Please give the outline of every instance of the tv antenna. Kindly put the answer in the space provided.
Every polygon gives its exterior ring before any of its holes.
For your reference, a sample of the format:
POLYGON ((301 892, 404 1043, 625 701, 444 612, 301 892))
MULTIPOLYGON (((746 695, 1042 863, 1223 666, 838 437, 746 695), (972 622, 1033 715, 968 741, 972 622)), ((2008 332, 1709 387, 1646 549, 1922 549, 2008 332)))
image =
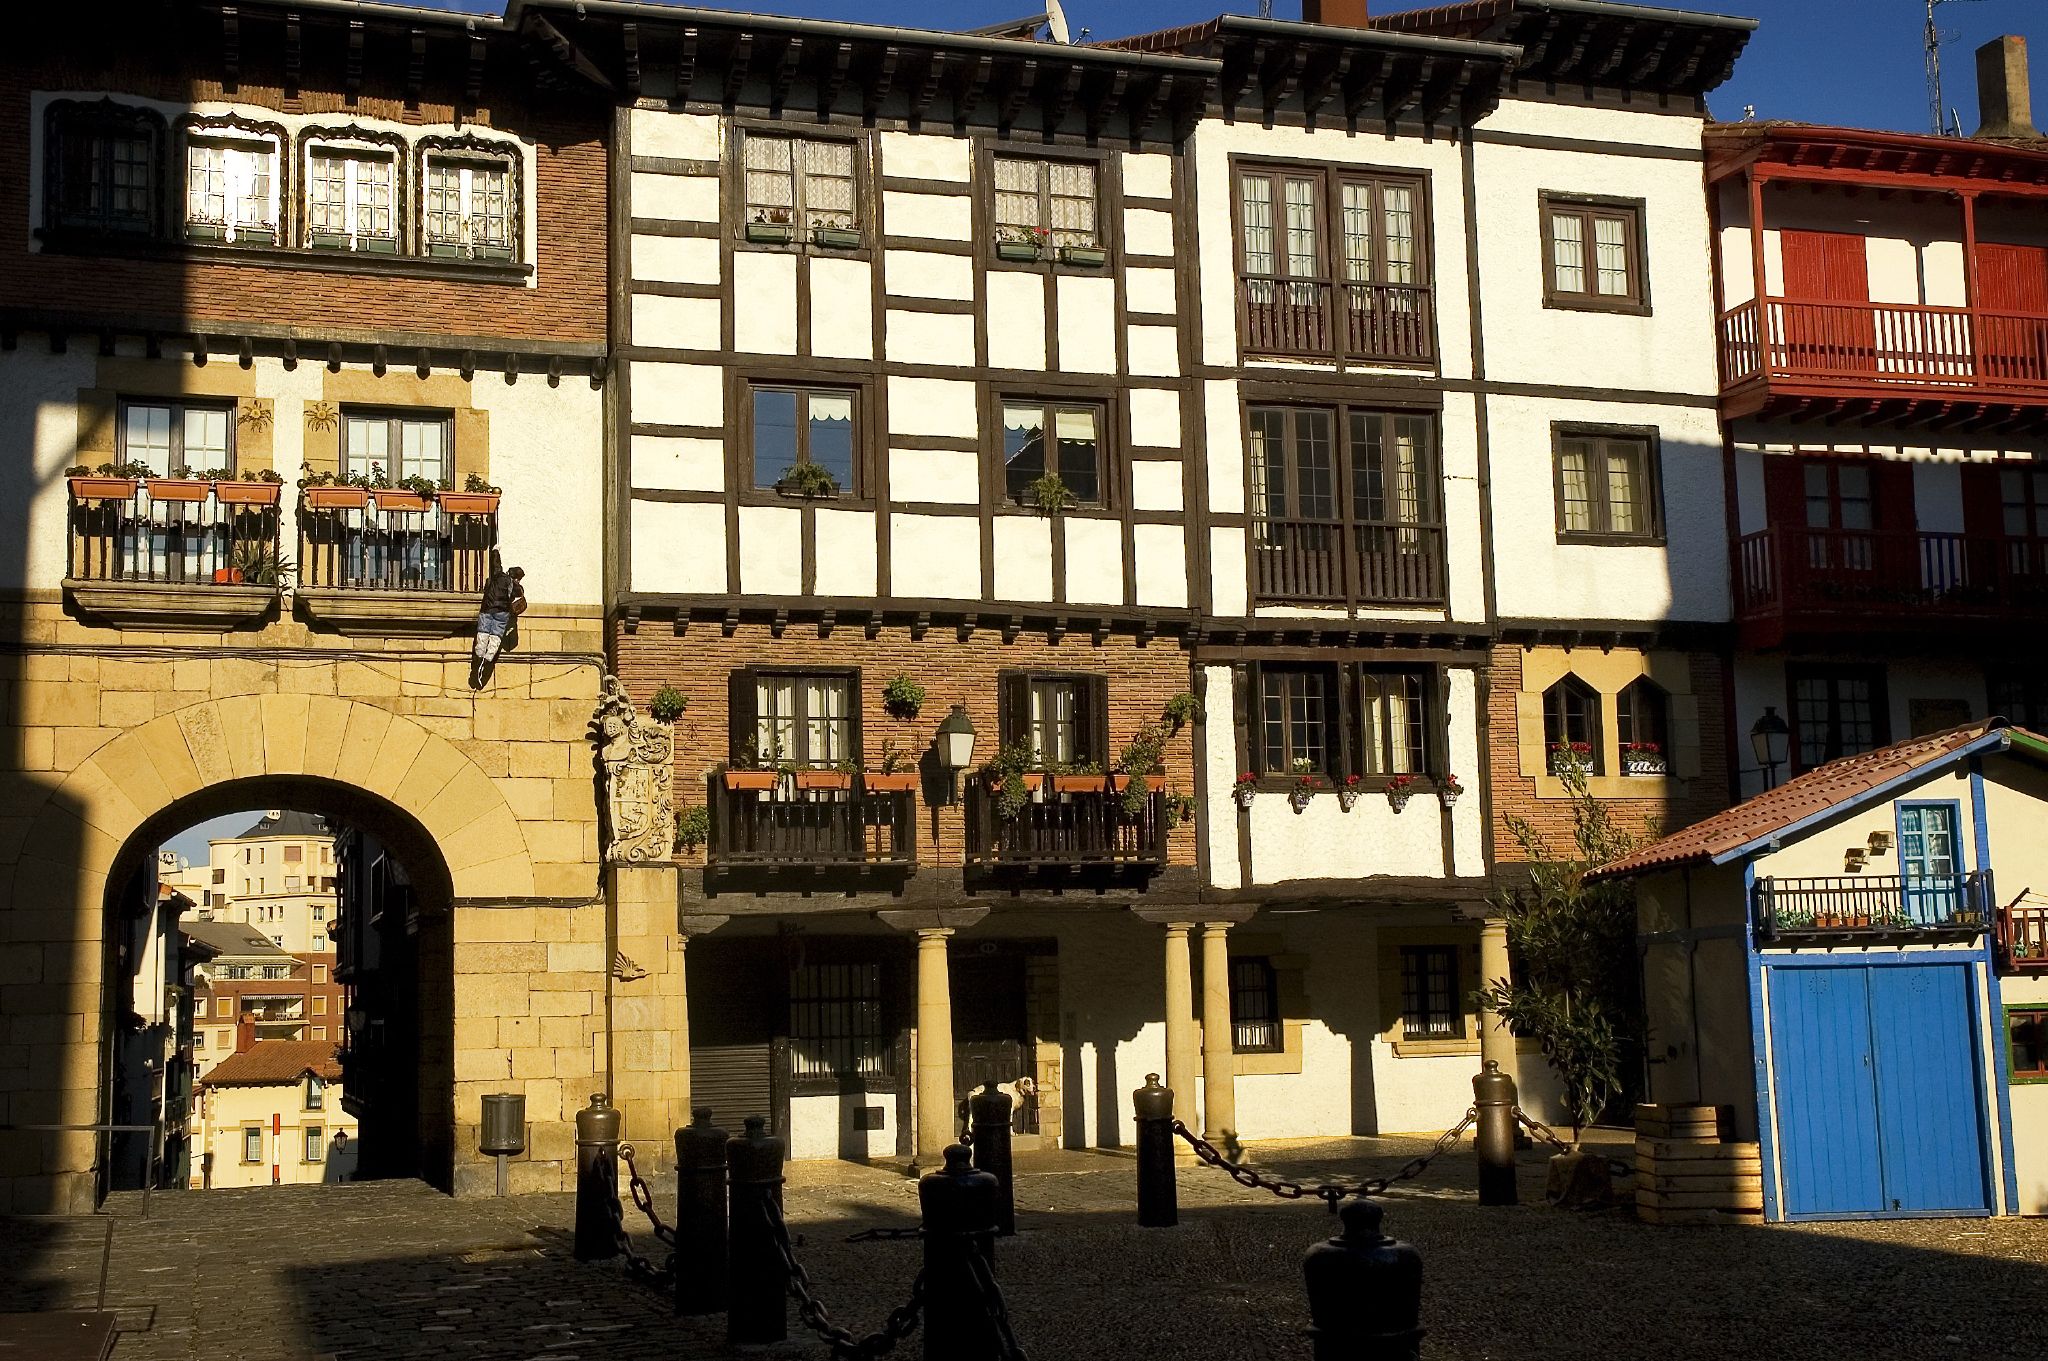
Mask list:
POLYGON ((1931 130, 1937 137, 1945 134, 1944 102, 1942 92, 1941 61, 1940 51, 1942 44, 1957 35, 1950 33, 1944 34, 1937 25, 1936 12, 1941 5, 1955 3, 1975 3, 1979 0, 1926 0, 1926 13, 1924 38, 1926 72, 1931 130))

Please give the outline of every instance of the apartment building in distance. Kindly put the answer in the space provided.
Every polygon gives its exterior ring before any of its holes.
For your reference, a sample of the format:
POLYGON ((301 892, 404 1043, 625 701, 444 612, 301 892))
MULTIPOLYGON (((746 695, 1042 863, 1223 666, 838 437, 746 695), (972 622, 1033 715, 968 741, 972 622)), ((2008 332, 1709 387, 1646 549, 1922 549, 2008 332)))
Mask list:
POLYGON ((333 832, 319 815, 271 809, 234 837, 210 839, 208 864, 199 872, 203 879, 195 898, 198 920, 251 925, 280 948, 299 956, 335 953, 330 931, 337 908, 333 832))

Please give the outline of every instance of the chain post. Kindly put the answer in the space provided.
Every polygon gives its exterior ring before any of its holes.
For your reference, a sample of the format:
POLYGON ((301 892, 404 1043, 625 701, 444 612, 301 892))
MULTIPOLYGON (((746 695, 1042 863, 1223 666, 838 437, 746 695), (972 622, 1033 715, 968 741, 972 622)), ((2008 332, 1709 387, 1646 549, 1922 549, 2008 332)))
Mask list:
POLYGON ((924 1276, 926 1283, 924 1354, 926 1361, 1005 1361, 1009 1353, 1001 1338, 1006 1327, 996 1319, 996 1300, 987 1295, 978 1273, 990 1268, 996 1223, 998 1188, 995 1176, 970 1166, 970 1149, 958 1144, 946 1148, 944 1168, 920 1178, 919 1197, 924 1223, 924 1276))
POLYGON ((1172 1227, 1177 1225, 1177 1188, 1175 1176, 1173 1139, 1177 1123, 1172 1116, 1174 1092, 1160 1084, 1158 1073, 1146 1074, 1145 1085, 1133 1092, 1136 1134, 1138 1223, 1142 1227, 1172 1227))
POLYGON ((1189 1144, 1197 1161, 1225 1172, 1235 1181, 1247 1188, 1265 1190, 1283 1199, 1317 1198, 1323 1200, 1334 1214, 1345 1197, 1381 1194, 1395 1183, 1417 1177, 1433 1160, 1455 1145, 1477 1117, 1476 1108, 1469 1108, 1460 1122, 1438 1137, 1430 1151, 1412 1159, 1391 1176, 1368 1179, 1354 1186, 1341 1183, 1306 1184, 1289 1179, 1265 1177, 1253 1169, 1231 1161, 1206 1140, 1190 1131, 1182 1121, 1171 1121, 1169 1131, 1189 1144))
POLYGON ((1423 1330, 1420 1326, 1422 1263, 1418 1250, 1382 1233, 1383 1207, 1371 1200, 1358 1198, 1346 1200, 1340 1210, 1342 1233, 1310 1248, 1302 1261, 1310 1308, 1313 1361, 1418 1361, 1423 1330))
POLYGON ((995 1226, 999 1236, 1014 1236, 1016 1227, 1012 1166, 1011 1121, 1012 1098, 991 1080, 985 1083, 982 1090, 970 1097, 973 1165, 996 1178, 995 1226))
POLYGON ((692 1122, 675 1133, 678 1174, 676 1225, 676 1274, 675 1311, 681 1315, 705 1315, 723 1312, 726 1302, 728 1253, 727 1234, 727 1132, 712 1125, 710 1108, 695 1108, 692 1122))
POLYGON ((603 1093, 594 1093, 587 1107, 577 1112, 577 1186, 573 1254, 577 1261, 605 1260, 619 1255, 622 1215, 617 1193, 617 1151, 622 1129, 622 1115, 603 1093))
POLYGON ((728 1284, 726 1304, 728 1342, 736 1346, 781 1343, 788 1335, 786 1299, 790 1278, 788 1261, 776 1240, 775 1225, 780 1222, 784 1141, 767 1134, 764 1117, 746 1117, 744 1134, 729 1139, 726 1148, 730 1194, 728 1284))
POLYGON ((1476 1145, 1479 1201, 1482 1206, 1515 1206, 1518 1202, 1515 1146, 1517 1126, 1517 1088, 1512 1076, 1502 1071, 1497 1060, 1488 1059, 1472 1081, 1477 1115, 1476 1145))

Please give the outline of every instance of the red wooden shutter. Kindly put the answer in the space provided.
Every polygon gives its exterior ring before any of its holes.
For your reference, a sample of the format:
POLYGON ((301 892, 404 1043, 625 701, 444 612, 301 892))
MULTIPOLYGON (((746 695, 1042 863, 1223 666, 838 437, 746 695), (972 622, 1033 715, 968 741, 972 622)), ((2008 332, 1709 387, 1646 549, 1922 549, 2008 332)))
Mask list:
POLYGON ((1998 579, 2005 533, 2000 465, 1993 463, 1969 463, 1961 468, 1965 536, 1964 559, 1970 584, 1986 588, 1994 586, 1998 579))
POLYGON ((1786 299, 1783 327, 1791 367, 1812 372, 1872 371, 1876 368, 1874 315, 1868 308, 1820 305, 1867 303, 1869 298, 1865 240, 1858 234, 1789 230, 1781 233, 1784 295, 1786 299))
POLYGON ((1987 311, 2048 316, 2048 247, 1997 243, 1979 243, 1977 268, 1978 306, 1987 311))
POLYGON ((1795 456, 1764 454, 1763 459, 1767 525, 1772 528, 1796 529, 1806 526, 1804 475, 1805 461, 1795 456))
POLYGON ((1781 235, 1785 298, 1866 303, 1869 299, 1865 238, 1857 234, 1798 230, 1785 230, 1781 235))

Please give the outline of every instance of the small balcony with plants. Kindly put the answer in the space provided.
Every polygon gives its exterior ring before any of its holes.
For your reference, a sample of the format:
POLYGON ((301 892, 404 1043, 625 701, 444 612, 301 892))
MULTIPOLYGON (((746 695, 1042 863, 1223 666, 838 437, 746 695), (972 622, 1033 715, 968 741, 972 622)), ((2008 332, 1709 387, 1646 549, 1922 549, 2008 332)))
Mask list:
POLYGON ((2027 890, 2011 903, 1997 909, 1995 924, 1996 955, 2001 971, 2010 974, 2048 975, 2048 897, 2027 890))
POLYGON ((906 875, 915 871, 918 774, 888 759, 881 771, 865 771, 857 761, 845 760, 824 768, 748 753, 710 774, 707 781, 705 847, 711 871, 895 871, 906 875))
POLYGON ((963 791, 968 863, 981 869, 1035 872, 1126 871, 1148 873, 1166 866, 1169 830, 1192 812, 1192 798, 1167 791, 1160 763, 1167 730, 1153 726, 1135 735, 1112 770, 1104 771, 1099 764, 1039 761, 1029 744, 1009 743, 967 780, 963 791))
POLYGON ((281 479, 272 471, 177 468, 168 477, 141 463, 68 468, 66 596, 84 615, 115 624, 171 630, 223 631, 256 623, 273 612, 293 565, 279 555, 281 479))
POLYGON ((1752 914, 1758 940, 1769 943, 1801 943, 1813 941, 1894 940, 1901 938, 1975 939, 1991 928, 1998 914, 1991 902, 1990 879, 1986 871, 1967 874, 1911 877, 1870 875, 1759 878, 1754 886, 1752 914))
POLYGON ((366 472, 338 476, 323 470, 300 481, 297 602, 308 618, 347 633, 401 635, 453 634, 473 621, 498 542, 499 489, 470 473, 462 489, 420 475, 392 481, 378 464, 366 472))

